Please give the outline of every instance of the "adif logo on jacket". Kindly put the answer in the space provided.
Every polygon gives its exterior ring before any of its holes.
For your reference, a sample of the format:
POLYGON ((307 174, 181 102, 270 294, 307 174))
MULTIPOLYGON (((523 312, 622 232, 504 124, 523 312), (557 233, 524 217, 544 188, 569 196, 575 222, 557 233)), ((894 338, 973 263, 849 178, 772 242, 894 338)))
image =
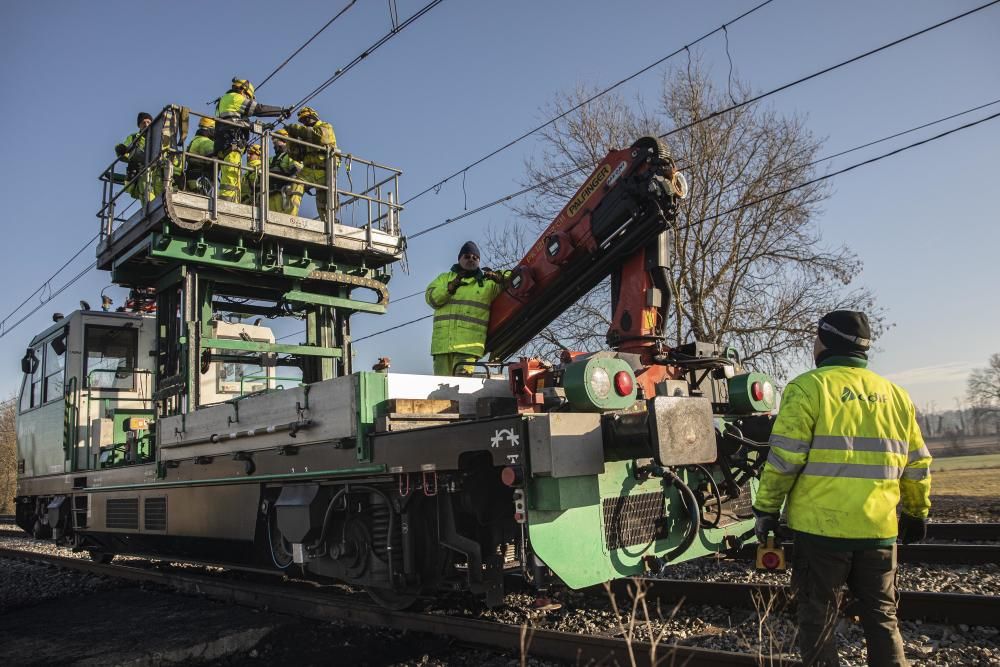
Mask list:
POLYGON ((845 387, 841 394, 841 401, 845 403, 856 400, 859 401, 871 403, 887 403, 889 399, 887 395, 874 392, 866 395, 864 394, 858 394, 849 387, 845 387))

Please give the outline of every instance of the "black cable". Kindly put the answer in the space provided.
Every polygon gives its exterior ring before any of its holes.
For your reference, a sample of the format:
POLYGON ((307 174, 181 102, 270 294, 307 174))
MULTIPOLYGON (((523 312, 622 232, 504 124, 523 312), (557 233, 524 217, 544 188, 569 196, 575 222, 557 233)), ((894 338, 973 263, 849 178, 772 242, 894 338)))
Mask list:
POLYGON ((395 26, 387 33, 357 56, 345 66, 337 70, 332 76, 294 105, 292 109, 299 109, 321 93, 333 83, 359 63, 403 30, 443 1, 444 0, 433 0, 403 22, 395 26))
MULTIPOLYGON (((934 136, 844 168, 791 187, 779 192, 742 204, 727 211, 692 222, 678 229, 684 229, 758 204, 773 198, 842 174, 860 167, 868 165, 886 158, 939 139, 998 117, 1000 112, 952 129, 934 136)), ((355 340, 355 342, 369 338, 418 322, 432 316, 428 315, 401 324, 388 329, 376 332, 355 340)))
POLYGON ((61 266, 33 292, 26 298, 0 321, 0 330, 5 332, 5 328, 7 321, 35 296, 40 292, 75 259, 85 250, 96 241, 100 234, 100 231, 82 246, 61 266))
POLYGON ((76 282, 86 274, 97 266, 96 260, 74 277, 42 301, 34 308, 11 326, 7 328, 0 334, 1 339, 48 303, 76 282))
POLYGON ((300 46, 277 67, 262 81, 256 86, 256 91, 261 88, 276 74, 282 69, 317 37, 353 6, 358 0, 349 0, 351 1, 336 14, 314 34, 300 46))
POLYGON ((528 137, 547 127, 633 79, 687 50, 720 31, 725 31, 727 25, 732 25, 737 22, 773 2, 773 0, 766 0, 726 23, 708 32, 689 43, 622 79, 614 83, 573 107, 540 125, 530 130, 421 191, 403 202, 404 206, 445 184, 453 178, 480 164, 511 147, 528 137))
MULTIPOLYGON (((990 2, 968 11, 892 41, 888 43, 803 77, 714 112, 687 124, 658 135, 662 139, 752 103, 758 102, 770 96, 870 56, 982 10, 1000 2, 1000 0, 992 0, 990 2)), ((527 187, 432 226, 408 236, 411 240, 429 232, 502 203, 589 168, 594 168, 594 163, 574 168, 548 179, 527 187)))

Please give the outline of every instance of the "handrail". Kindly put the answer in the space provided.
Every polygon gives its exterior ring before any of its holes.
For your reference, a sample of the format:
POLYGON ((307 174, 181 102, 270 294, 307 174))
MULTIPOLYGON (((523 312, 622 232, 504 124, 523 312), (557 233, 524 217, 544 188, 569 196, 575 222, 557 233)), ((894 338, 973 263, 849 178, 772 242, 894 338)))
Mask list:
POLYGON ((138 188, 141 215, 148 215, 160 188, 163 192, 186 191, 195 196, 208 196, 210 218, 215 220, 218 214, 219 187, 218 176, 221 168, 236 167, 241 180, 257 169, 256 197, 248 205, 258 213, 253 217, 260 221, 260 231, 269 221, 269 180, 278 177, 282 183, 301 185, 305 191, 334 193, 327 197, 327 233, 332 244, 335 236, 334 222, 342 224, 340 211, 352 207, 349 217, 352 223, 361 205, 359 225, 349 225, 366 230, 366 238, 370 241, 372 228, 399 236, 398 217, 403 208, 398 191, 401 170, 333 148, 320 146, 291 136, 279 137, 289 145, 324 154, 327 177, 326 183, 316 183, 297 177, 276 174, 269 169, 270 142, 274 139, 275 124, 217 118, 175 105, 167 105, 156 117, 151 125, 141 132, 146 141, 143 163, 132 179, 116 172, 121 163, 127 172, 128 163, 117 157, 101 172, 99 179, 103 184, 102 205, 97 215, 101 222, 100 241, 113 235, 117 223, 128 222, 115 214, 123 193, 138 188), (197 120, 212 117, 216 125, 236 127, 246 131, 249 138, 247 143, 260 146, 262 168, 228 164, 214 155, 206 156, 193 154, 186 149, 187 135, 196 132, 197 120), (199 162, 212 165, 212 188, 209 194, 185 190, 187 166, 199 162), (363 189, 353 193, 351 170, 362 167, 367 175, 363 189), (179 132, 190 127, 190 132, 179 132))

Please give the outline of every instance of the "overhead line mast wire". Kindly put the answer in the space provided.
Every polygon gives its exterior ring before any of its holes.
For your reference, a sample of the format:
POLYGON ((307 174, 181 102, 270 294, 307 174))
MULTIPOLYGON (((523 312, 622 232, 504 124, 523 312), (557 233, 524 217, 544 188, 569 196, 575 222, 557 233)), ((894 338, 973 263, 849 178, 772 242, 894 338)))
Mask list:
MULTIPOLYGON (((82 246, 58 269, 54 272, 34 291, 0 321, 0 338, 9 330, 5 323, 35 296, 40 292, 75 259, 85 250, 93 244, 98 237, 100 233, 96 234, 82 246)), ((9 328, 12 329, 16 324, 9 328)))
POLYGON ((725 31, 727 27, 732 25, 769 4, 775 0, 766 0, 761 3, 678 49, 605 88, 582 102, 540 125, 530 130, 428 187, 402 202, 404 206, 445 184, 453 178, 466 172, 548 126, 554 123, 595 100, 670 59, 682 53, 720 31, 725 31))
POLYGON ((433 0, 401 23, 396 24, 394 19, 393 28, 342 68, 338 69, 333 75, 294 105, 292 109, 298 109, 305 105, 351 69, 403 30, 442 2, 444 0, 433 0))
POLYGON ((9 327, 4 330, 0 334, 0 338, 5 336, 14 329, 51 301, 97 266, 96 260, 55 291, 49 295, 30 311, 9 327))
MULTIPOLYGON (((295 107, 299 107, 307 102, 324 90, 343 74, 379 47, 404 28, 438 4, 444 0, 435 0, 402 23, 397 25, 396 13, 392 11, 393 30, 382 38, 329 79, 295 107)), ((4 328, 7 321, 23 307, 32 298, 44 289, 51 281, 57 275, 84 250, 88 247, 98 238, 99 234, 91 239, 82 247, 61 267, 44 282, 19 305, 0 321, 0 337, 23 321, 24 317, 8 328, 4 328)), ((355 4, 357 0, 352 0, 322 27, 277 67, 257 86, 258 90, 310 43, 355 4)), ((81 274, 58 290, 61 292, 83 275, 81 274)), ((40 305, 44 305, 55 295, 51 295, 48 299, 42 301, 40 305)), ((29 315, 37 311, 36 307, 29 315)))
MULTIPOLYGON (((1000 2, 999 0, 992 1, 895 40, 833 65, 737 103, 710 113, 706 116, 658 135, 662 139, 700 124, 724 114, 762 100, 773 95, 883 51, 994 5, 1000 2)), ((594 166, 590 164, 574 168, 485 204, 437 224, 426 228, 408 236, 408 240, 412 240, 437 229, 495 206, 594 166)))
POLYGON ((350 0, 350 2, 345 6, 307 40, 301 45, 256 86, 257 91, 263 86, 324 31, 351 8, 356 4, 357 0, 350 0))
MULTIPOLYGON (((756 205, 777 197, 871 164, 906 151, 940 139, 950 135, 970 128, 990 120, 1000 117, 1000 111, 991 115, 927 138, 835 171, 809 180, 783 190, 737 206, 723 212, 702 218, 684 225, 678 229, 685 229, 756 205)), ((415 323, 430 318, 434 314, 430 314, 357 338, 352 342, 359 342, 415 323)))

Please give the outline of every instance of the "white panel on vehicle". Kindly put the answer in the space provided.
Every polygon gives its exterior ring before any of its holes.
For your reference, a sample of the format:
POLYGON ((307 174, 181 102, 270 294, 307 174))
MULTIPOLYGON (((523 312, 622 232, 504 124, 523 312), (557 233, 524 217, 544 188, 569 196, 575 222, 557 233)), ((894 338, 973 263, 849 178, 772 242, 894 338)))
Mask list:
POLYGON ((472 414, 476 412, 477 399, 481 398, 512 397, 508 380, 504 378, 492 379, 481 378, 388 373, 388 398, 429 399, 458 400, 461 414, 472 414))

